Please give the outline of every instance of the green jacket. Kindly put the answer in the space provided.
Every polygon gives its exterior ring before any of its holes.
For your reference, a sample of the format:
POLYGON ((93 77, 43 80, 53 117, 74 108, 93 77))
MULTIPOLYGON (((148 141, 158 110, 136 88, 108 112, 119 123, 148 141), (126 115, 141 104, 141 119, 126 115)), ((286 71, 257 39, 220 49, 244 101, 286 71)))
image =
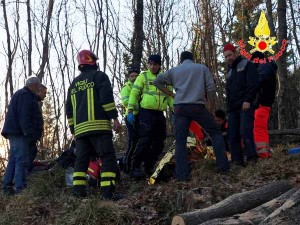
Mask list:
POLYGON ((74 134, 77 139, 79 137, 97 133, 112 133, 111 120, 117 118, 118 114, 115 106, 111 84, 107 75, 102 72, 90 69, 81 73, 81 74, 74 79, 68 90, 68 94, 66 104, 66 112, 69 125, 72 134, 74 134))
MULTIPOLYGON (((154 110, 163 111, 167 110, 167 108, 168 104, 170 108, 173 112, 173 99, 172 97, 165 94, 159 90, 153 85, 153 81, 156 77, 156 75, 154 74, 149 70, 145 71, 143 71, 137 78, 132 88, 131 93, 129 98, 128 107, 129 110, 137 111, 140 105, 141 108, 154 110)), ((168 89, 172 91, 172 87, 168 86, 168 89)))
MULTIPOLYGON (((124 85, 121 90, 121 97, 122 103, 126 110, 125 115, 128 115, 128 103, 130 95, 133 85, 134 84, 130 81, 127 81, 124 85)), ((138 111, 134 111, 135 116, 137 113, 138 115, 138 111)))

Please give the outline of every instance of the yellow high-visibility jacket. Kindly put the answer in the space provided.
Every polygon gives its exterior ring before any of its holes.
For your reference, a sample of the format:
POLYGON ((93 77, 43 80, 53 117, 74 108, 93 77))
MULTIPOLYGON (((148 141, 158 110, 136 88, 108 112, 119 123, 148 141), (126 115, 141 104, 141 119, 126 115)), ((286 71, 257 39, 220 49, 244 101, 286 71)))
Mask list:
MULTIPOLYGON (((154 110, 163 111, 167 110, 168 105, 173 112, 173 99, 172 97, 165 94, 159 90, 153 85, 153 81, 158 75, 153 74, 150 70, 146 70, 148 71, 143 71, 137 78, 133 85, 129 99, 128 105, 128 109, 130 110, 137 111, 140 105, 141 108, 154 110)), ((172 87, 168 85, 168 89, 172 91, 172 87)))
MULTIPOLYGON (((124 85, 121 90, 121 97, 122 103, 126 110, 125 113, 125 115, 128 115, 128 103, 130 95, 133 85, 133 83, 132 82, 128 80, 124 85)), ((138 114, 138 111, 133 111, 134 115, 138 114)))

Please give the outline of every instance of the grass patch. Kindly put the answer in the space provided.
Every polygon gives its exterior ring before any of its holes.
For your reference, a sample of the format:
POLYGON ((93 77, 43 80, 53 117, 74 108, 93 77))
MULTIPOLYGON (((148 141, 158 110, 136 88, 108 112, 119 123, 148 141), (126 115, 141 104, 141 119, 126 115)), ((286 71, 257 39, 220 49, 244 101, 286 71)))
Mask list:
POLYGON ((121 183, 117 183, 117 190, 127 197, 119 202, 109 202, 101 201, 98 189, 91 191, 89 197, 85 199, 80 199, 72 197, 72 190, 65 187, 64 170, 58 169, 32 174, 29 178, 28 189, 18 195, 8 197, 0 195, 0 225, 70 225, 87 224, 91 225, 102 224, 108 225, 145 224, 149 224, 170 225, 173 215, 198 208, 203 208, 220 201, 229 196, 235 193, 255 189, 273 181, 285 179, 298 186, 300 182, 299 169, 300 155, 287 155, 284 147, 278 146, 270 159, 259 160, 256 164, 248 166, 244 168, 236 166, 232 167, 231 172, 227 175, 220 175, 215 173, 215 162, 212 160, 200 160, 192 164, 192 180, 187 183, 181 183, 172 178, 166 182, 158 181, 154 186, 149 186, 145 180, 137 182, 131 182, 128 177, 124 177, 121 183), (189 192, 194 191, 201 200, 199 204, 189 205, 187 201, 180 201, 189 192))

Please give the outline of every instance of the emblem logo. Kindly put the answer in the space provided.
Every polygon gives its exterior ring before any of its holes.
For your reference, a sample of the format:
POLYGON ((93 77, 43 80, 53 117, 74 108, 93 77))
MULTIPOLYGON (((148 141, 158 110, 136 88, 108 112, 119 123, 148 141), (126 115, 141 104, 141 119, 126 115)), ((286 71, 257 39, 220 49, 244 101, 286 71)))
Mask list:
POLYGON ((271 53, 272 54, 274 54, 274 50, 272 50, 272 46, 276 44, 277 42, 276 37, 270 37, 270 31, 266 17, 264 11, 262 11, 257 25, 254 31, 255 37, 251 37, 251 35, 248 42, 251 46, 255 47, 250 51, 251 54, 257 51, 263 52, 263 53, 267 51, 271 53))
POLYGON ((268 52, 273 55, 267 58, 263 59, 259 59, 257 58, 253 59, 253 62, 262 64, 263 63, 270 62, 273 60, 277 60, 283 53, 286 49, 287 42, 284 38, 282 41, 281 46, 278 52, 273 56, 275 52, 272 48, 277 42, 276 37, 270 37, 270 30, 264 11, 262 11, 257 25, 254 31, 254 33, 255 37, 250 36, 248 41, 248 44, 254 47, 250 51, 250 53, 245 50, 245 45, 243 40, 238 41, 238 44, 240 48, 240 54, 250 60, 252 56, 251 54, 255 52, 256 51, 262 52, 263 53, 268 52))

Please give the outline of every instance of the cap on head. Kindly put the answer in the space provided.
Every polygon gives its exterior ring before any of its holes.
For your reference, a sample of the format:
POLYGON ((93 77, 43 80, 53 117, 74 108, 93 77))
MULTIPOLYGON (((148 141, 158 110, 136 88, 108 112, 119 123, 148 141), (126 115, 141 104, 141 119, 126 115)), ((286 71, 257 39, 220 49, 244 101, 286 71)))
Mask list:
POLYGON ((230 51, 235 52, 236 50, 236 49, 233 44, 229 43, 227 43, 224 47, 223 52, 230 50, 230 51))
POLYGON ((193 60, 194 58, 192 52, 188 51, 183 51, 180 56, 180 60, 181 64, 184 60, 188 59, 193 60))
POLYGON ((134 72, 138 73, 139 75, 140 71, 140 68, 138 67, 130 66, 128 69, 128 75, 129 75, 134 72))
POLYGON ((77 58, 77 59, 79 66, 82 65, 96 65, 96 60, 97 62, 98 58, 92 51, 88 50, 82 50, 78 53, 77 58))
POLYGON ((155 63, 161 65, 161 56, 157 54, 153 54, 155 55, 150 55, 148 59, 148 63, 155 63))

